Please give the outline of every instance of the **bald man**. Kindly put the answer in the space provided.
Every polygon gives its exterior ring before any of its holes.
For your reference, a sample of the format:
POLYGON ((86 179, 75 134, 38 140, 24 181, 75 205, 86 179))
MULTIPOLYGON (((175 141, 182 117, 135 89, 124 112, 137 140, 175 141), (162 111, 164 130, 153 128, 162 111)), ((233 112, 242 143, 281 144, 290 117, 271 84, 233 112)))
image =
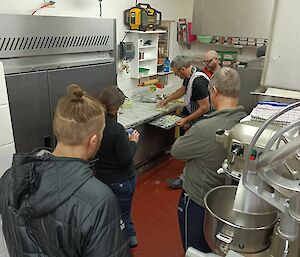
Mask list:
POLYGON ((203 63, 204 64, 206 69, 212 73, 214 73, 221 68, 219 61, 219 57, 217 52, 213 50, 209 50, 204 54, 204 58, 203 63))

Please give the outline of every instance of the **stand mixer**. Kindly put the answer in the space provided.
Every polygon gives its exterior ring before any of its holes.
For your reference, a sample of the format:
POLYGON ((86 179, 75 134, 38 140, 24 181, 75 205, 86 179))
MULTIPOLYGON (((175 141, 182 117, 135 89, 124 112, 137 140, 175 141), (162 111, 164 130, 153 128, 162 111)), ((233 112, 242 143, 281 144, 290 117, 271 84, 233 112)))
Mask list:
MULTIPOLYGON (((298 233, 300 220, 300 120, 283 126, 276 125, 274 122, 276 118, 300 106, 300 102, 296 102, 277 113, 264 122, 254 121, 239 123, 229 131, 216 131, 216 141, 224 145, 227 152, 227 157, 218 173, 226 173, 230 179, 226 183, 239 185, 228 185, 215 188, 208 192, 204 199, 206 208, 205 221, 205 236, 208 244, 215 254, 210 256, 280 257, 300 257, 300 238, 298 233)), ((209 256, 194 249, 188 249, 185 256, 192 257, 204 257, 209 256)))

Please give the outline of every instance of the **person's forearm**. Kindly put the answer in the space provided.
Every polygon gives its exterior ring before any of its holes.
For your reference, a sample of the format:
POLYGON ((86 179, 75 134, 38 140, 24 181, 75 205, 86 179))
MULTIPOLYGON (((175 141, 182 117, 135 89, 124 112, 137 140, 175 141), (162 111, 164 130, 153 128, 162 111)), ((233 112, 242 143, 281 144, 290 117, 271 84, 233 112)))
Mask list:
POLYGON ((195 120, 199 118, 204 115, 204 114, 208 112, 209 108, 210 107, 204 106, 203 107, 199 107, 196 111, 186 117, 185 118, 186 122, 190 122, 195 120))
POLYGON ((184 87, 180 87, 180 88, 175 91, 175 92, 168 96, 165 100, 168 102, 170 102, 181 97, 185 94, 185 89, 184 87))

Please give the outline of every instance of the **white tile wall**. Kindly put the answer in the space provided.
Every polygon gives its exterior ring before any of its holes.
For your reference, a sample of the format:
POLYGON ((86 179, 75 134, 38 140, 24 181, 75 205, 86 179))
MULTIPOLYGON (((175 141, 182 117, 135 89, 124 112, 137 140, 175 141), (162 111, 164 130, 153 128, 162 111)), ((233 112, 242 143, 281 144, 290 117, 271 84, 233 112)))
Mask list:
MULTIPOLYGON (((6 248, 3 235, 2 228, 0 231, 0 249, 6 249, 6 248)), ((0 257, 5 256, 6 256, 6 253, 4 252, 0 254, 0 257)))
POLYGON ((0 257, 9 257, 9 255, 5 252, 4 252, 0 254, 0 257))
POLYGON ((1 123, 0 128, 1 133, 0 134, 0 146, 6 145, 14 142, 12 129, 11 122, 9 106, 7 104, 5 105, 0 105, 0 119, 1 123))
MULTIPOLYGON (((3 65, 0 61, 0 125, 0 178, 3 174, 11 165, 13 155, 15 152, 15 147, 11 122, 10 115, 6 85, 4 73, 3 65)), ((2 227, 0 225, 0 257, 9 257, 4 243, 4 239, 2 231, 2 227)))
POLYGON ((13 143, 10 144, 2 146, 0 146, 0 177, 2 176, 5 171, 9 168, 10 168, 12 161, 13 154, 15 153, 15 144, 13 143))
POLYGON ((8 100, 6 86, 4 74, 4 71, 2 62, 0 62, 0 105, 7 104, 8 104, 8 100))

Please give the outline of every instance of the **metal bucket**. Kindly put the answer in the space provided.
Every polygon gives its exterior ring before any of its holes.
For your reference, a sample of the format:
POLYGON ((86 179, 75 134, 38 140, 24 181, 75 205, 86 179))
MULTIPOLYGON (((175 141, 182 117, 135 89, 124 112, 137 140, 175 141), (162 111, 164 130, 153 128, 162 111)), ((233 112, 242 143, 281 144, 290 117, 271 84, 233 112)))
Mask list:
POLYGON ((231 250, 241 253, 255 253, 263 251, 270 246, 271 239, 275 225, 278 219, 278 213, 276 212, 264 215, 259 215, 240 213, 232 210, 237 187, 235 186, 220 186, 209 191, 206 195, 204 200, 206 209, 204 225, 205 238, 210 248, 216 253, 223 256, 230 250, 231 250))

